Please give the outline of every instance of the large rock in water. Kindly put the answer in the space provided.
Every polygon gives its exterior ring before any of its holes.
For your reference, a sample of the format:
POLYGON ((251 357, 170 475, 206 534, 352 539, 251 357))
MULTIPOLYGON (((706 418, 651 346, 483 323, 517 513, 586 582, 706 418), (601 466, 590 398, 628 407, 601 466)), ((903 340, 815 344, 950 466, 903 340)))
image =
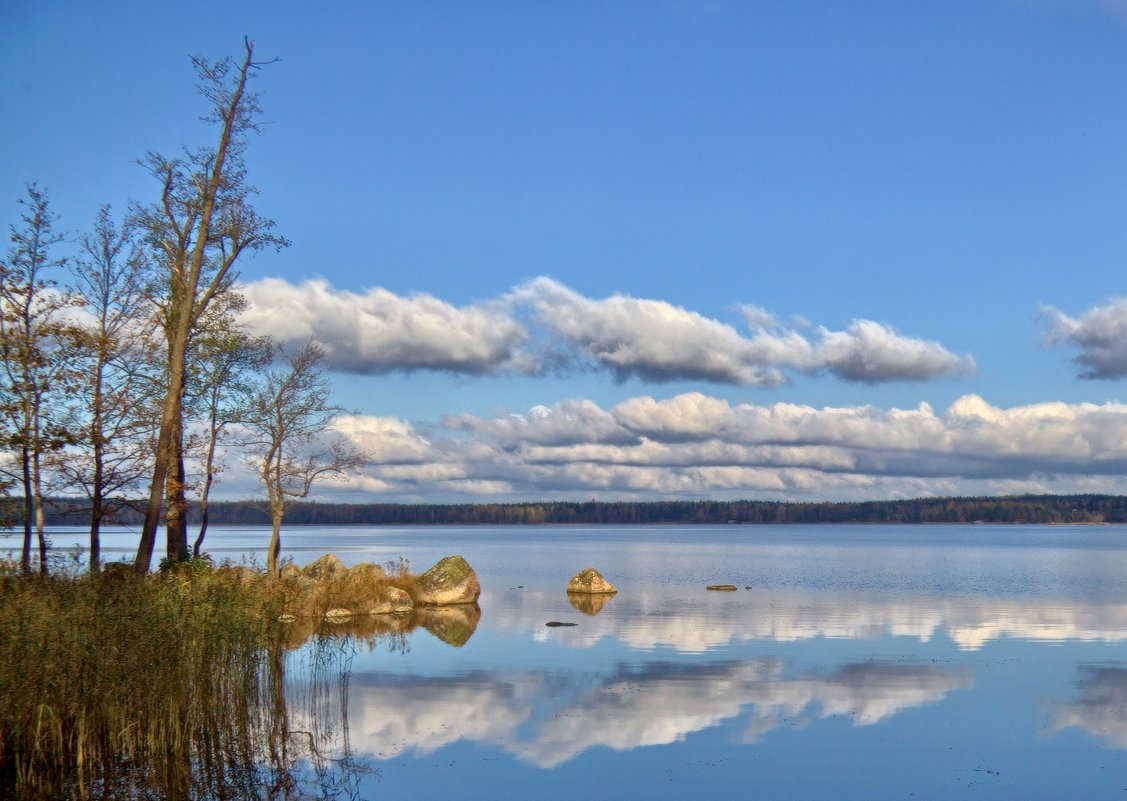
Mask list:
POLYGON ((571 579, 567 588, 567 593, 609 594, 616 593, 617 589, 601 575, 599 571, 591 566, 582 570, 571 579))
POLYGON ((454 555, 442 559, 417 578, 417 599, 421 604, 436 605, 475 603, 480 595, 481 587, 475 572, 462 556, 454 555))

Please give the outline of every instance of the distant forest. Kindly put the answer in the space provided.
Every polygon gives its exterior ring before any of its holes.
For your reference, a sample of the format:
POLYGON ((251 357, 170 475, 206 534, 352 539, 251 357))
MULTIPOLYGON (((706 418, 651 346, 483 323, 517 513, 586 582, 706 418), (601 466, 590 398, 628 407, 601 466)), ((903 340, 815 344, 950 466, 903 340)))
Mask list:
MULTIPOLYGON (((287 506, 287 525, 518 525, 541 524, 657 524, 661 523, 728 524, 890 523, 895 524, 960 523, 1096 524, 1103 523, 1127 523, 1127 496, 1093 495, 1026 495, 1022 496, 926 498, 907 500, 808 503, 759 501, 553 502, 476 504, 348 504, 301 502, 287 506)), ((212 502, 209 507, 209 523, 217 525, 268 524, 265 501, 212 502)), ((55 498, 48 506, 48 524, 81 524, 85 510, 82 504, 55 498)), ((114 523, 140 525, 141 515, 126 508, 116 516, 114 523)), ((190 509, 191 523, 199 522, 199 508, 190 509)))

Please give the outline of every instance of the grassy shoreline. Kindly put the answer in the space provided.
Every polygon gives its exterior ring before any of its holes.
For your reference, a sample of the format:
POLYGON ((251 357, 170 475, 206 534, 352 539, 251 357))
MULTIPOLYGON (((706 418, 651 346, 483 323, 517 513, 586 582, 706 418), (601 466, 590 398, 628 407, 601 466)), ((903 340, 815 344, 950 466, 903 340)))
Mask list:
MULTIPOLYGON (((50 576, 20 575, 17 564, 0 561, 0 797, 17 799, 216 798, 257 797, 262 789, 292 784, 292 748, 286 747, 284 656, 311 636, 328 630, 323 616, 330 608, 359 605, 359 597, 387 585, 410 589, 415 578, 403 571, 394 576, 373 569, 348 582, 349 570, 328 580, 312 581, 303 575, 274 581, 243 567, 220 566, 199 561, 147 576, 120 569, 98 574, 59 571, 50 576)), ((396 629, 368 624, 367 632, 373 637, 396 629)))

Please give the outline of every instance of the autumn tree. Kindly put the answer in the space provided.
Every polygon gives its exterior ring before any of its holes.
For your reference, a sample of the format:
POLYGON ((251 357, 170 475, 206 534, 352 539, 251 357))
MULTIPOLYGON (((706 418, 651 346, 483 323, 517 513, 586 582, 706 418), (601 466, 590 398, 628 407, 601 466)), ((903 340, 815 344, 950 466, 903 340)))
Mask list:
POLYGON ((158 418, 157 389, 162 365, 153 361, 154 337, 151 309, 145 298, 151 276, 150 264, 133 239, 129 228, 116 226, 108 207, 101 207, 91 232, 80 237, 80 253, 71 269, 83 304, 80 322, 83 335, 81 382, 70 396, 77 444, 51 457, 53 472, 62 480, 64 489, 81 492, 89 503, 90 568, 96 572, 100 566, 100 532, 103 524, 111 521, 116 511, 129 504, 151 467, 155 429, 158 418))
POLYGON ((330 388, 322 366, 323 352, 319 346, 309 342, 299 351, 285 359, 286 367, 266 372, 252 400, 250 413, 245 422, 247 432, 246 443, 255 455, 249 460, 260 476, 266 490, 272 529, 267 558, 267 569, 271 575, 278 576, 280 561, 280 532, 288 500, 306 498, 315 482, 322 479, 344 477, 349 470, 359 468, 369 461, 368 457, 353 447, 343 436, 332 431, 333 419, 345 411, 330 402, 330 388))
POLYGON ((67 314, 75 303, 71 294, 61 289, 52 275, 65 262, 52 254, 64 237, 54 228, 57 221, 45 193, 29 183, 26 198, 21 199, 21 224, 10 228, 11 247, 4 262, 0 262, 0 409, 4 421, 3 445, 15 455, 14 480, 22 489, 23 521, 22 570, 30 572, 33 524, 38 539, 40 572, 46 573, 48 544, 44 528, 43 491, 43 457, 73 439, 63 424, 60 400, 75 383, 75 332, 67 314))
POLYGON ((190 342, 215 298, 229 289, 235 278, 234 265, 245 252, 286 246, 286 241, 273 233, 273 222, 258 215, 249 201, 256 191, 247 181, 244 158, 248 135, 259 130, 257 97, 247 84, 262 64, 253 58, 253 42, 246 40, 242 59, 211 62, 195 56, 192 60, 198 76, 198 87, 211 106, 206 120, 218 126, 218 139, 214 147, 187 151, 174 159, 150 152, 143 163, 160 184, 160 200, 148 206, 134 208, 132 218, 151 250, 154 262, 164 275, 163 324, 167 350, 166 389, 143 528, 134 565, 139 572, 148 571, 164 504, 168 558, 178 560, 188 558, 184 458, 184 404, 190 342))
POLYGON ((237 322, 236 316, 246 305, 245 299, 235 291, 223 295, 205 318, 198 334, 191 342, 189 353, 191 378, 187 390, 200 427, 199 434, 202 468, 201 488, 199 492, 200 520, 198 532, 192 547, 192 556, 199 558, 208 527, 210 492, 224 466, 219 454, 222 441, 229 431, 248 417, 255 387, 254 378, 273 358, 277 348, 269 337, 253 336, 237 322))

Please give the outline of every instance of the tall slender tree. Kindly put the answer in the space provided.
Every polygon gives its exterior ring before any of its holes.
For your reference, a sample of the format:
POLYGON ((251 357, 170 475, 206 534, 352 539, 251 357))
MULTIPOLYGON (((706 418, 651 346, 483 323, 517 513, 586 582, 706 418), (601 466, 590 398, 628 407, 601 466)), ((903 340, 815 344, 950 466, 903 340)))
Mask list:
POLYGON ((198 336, 194 338, 190 346, 191 380, 187 390, 200 428, 202 475, 199 493, 200 518, 198 532, 192 547, 192 556, 198 559, 208 529, 210 493, 224 466, 219 453, 222 440, 232 427, 244 421, 248 416, 257 373, 268 365, 277 349, 270 337, 251 336, 236 320, 236 314, 245 307, 246 300, 236 292, 227 292, 205 319, 198 336))
POLYGON ((258 215, 249 202, 256 190, 247 182, 243 157, 248 135, 257 131, 258 100, 247 84, 262 63, 253 59, 253 42, 247 39, 240 63, 228 58, 215 62, 193 57, 200 91, 211 104, 208 119, 219 127, 218 140, 214 147, 187 151, 179 158, 168 158, 151 152, 143 162, 162 187, 158 203, 134 209, 133 218, 153 252, 154 261, 164 274, 163 322, 167 345, 167 382, 146 512, 134 567, 142 573, 150 568, 162 506, 166 503, 167 558, 178 560, 188 558, 184 464, 184 407, 189 342, 215 297, 229 289, 235 278, 234 265, 244 252, 285 246, 288 242, 273 233, 273 222, 258 215))
POLYGON ((90 569, 100 569, 100 529, 122 507, 128 505, 151 467, 153 444, 158 417, 157 390, 162 364, 152 358, 154 341, 152 315, 145 291, 151 279, 151 264, 137 246, 127 226, 119 228, 105 205, 98 213, 91 232, 80 237, 80 253, 72 269, 76 287, 84 303, 80 323, 84 335, 80 391, 71 396, 77 445, 53 456, 50 464, 67 489, 82 491, 90 505, 90 569))
POLYGON ((0 405, 5 421, 4 444, 16 454, 15 477, 23 492, 23 525, 22 570, 30 573, 33 523, 39 544, 39 570, 46 574, 48 543, 44 526, 43 491, 43 456, 73 439, 63 424, 59 401, 74 384, 75 330, 66 313, 75 303, 72 294, 60 289, 51 274, 65 263, 52 253, 64 236, 55 229, 57 218, 51 210, 46 193, 29 183, 26 198, 19 200, 24 209, 20 226, 11 226, 11 246, 6 260, 0 263, 0 405))

